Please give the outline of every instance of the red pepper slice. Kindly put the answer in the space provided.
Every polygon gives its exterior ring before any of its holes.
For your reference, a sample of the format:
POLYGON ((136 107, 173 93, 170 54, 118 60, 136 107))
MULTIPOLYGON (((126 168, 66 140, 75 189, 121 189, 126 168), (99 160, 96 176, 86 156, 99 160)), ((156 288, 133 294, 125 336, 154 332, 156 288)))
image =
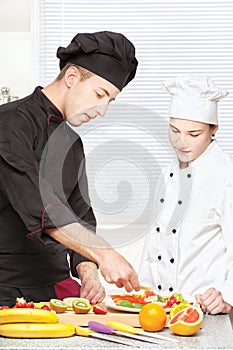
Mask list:
POLYGON ((94 306, 93 308, 93 312, 96 314, 103 314, 101 315, 107 314, 107 311, 103 308, 99 306, 94 306))
POLYGON ((147 290, 149 291, 145 291, 144 295, 145 293, 145 298, 147 298, 151 296, 156 296, 156 292, 155 294, 153 291, 147 290))

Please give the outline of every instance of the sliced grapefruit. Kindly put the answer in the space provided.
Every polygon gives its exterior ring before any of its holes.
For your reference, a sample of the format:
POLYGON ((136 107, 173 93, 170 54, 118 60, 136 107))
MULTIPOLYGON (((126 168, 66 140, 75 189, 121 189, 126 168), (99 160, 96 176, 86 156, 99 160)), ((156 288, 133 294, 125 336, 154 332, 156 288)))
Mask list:
POLYGON ((169 316, 171 320, 178 312, 179 312, 184 309, 190 306, 191 306, 191 304, 187 302, 182 302, 178 304, 174 304, 171 309, 170 312, 169 316))
POLYGON ((190 306, 186 308, 185 308, 179 312, 172 318, 170 320, 167 325, 175 334, 186 336, 195 334, 201 327, 203 320, 203 313, 200 307, 196 306, 190 306))

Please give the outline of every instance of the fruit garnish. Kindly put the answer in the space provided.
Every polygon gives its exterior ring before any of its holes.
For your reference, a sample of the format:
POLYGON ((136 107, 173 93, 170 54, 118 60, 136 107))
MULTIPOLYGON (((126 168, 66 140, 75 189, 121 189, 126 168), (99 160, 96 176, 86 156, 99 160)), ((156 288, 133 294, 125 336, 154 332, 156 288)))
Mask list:
POLYGON ((72 307, 75 313, 80 314, 88 313, 91 309, 92 307, 89 301, 89 300, 82 298, 77 298, 73 301, 72 306, 72 307))
POLYGON ((51 299, 50 302, 50 308, 56 312, 57 313, 62 313, 66 311, 68 306, 68 305, 61 300, 59 299, 51 299))
POLYGON ((203 320, 203 313, 200 307, 196 306, 190 306, 178 312, 170 321, 169 321, 167 326, 176 334, 179 335, 186 336, 195 334, 201 327, 203 320))
POLYGON ((139 314, 139 322, 144 331, 154 332, 159 331, 164 328, 164 327, 166 323, 166 313, 164 309, 161 305, 153 303, 149 303, 151 304, 144 305, 140 311, 139 314))
POLYGON ((99 306, 94 306, 93 308, 93 312, 96 314, 107 314, 107 310, 106 310, 103 308, 99 306))

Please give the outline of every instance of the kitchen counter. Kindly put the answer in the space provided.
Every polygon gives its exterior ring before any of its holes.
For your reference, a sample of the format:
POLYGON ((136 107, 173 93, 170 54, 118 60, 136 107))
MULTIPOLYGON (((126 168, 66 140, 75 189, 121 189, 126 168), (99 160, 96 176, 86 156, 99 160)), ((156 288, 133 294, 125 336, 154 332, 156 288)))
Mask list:
POLYGON ((47 339, 13 339, 0 337, 0 349, 8 350, 31 350, 35 349, 40 350, 69 350, 78 349, 82 350, 103 349, 153 349, 151 348, 172 350, 179 349, 219 349, 217 350, 226 349, 233 349, 233 330, 231 326, 230 320, 228 315, 219 315, 217 316, 205 315, 205 317, 202 328, 195 336, 185 337, 177 336, 173 335, 169 329, 164 329, 160 334, 165 335, 178 340, 178 342, 163 341, 159 340, 162 345, 157 345, 120 337, 114 335, 115 339, 119 339, 139 345, 140 347, 136 348, 132 347, 94 339, 76 336, 67 338, 47 339))

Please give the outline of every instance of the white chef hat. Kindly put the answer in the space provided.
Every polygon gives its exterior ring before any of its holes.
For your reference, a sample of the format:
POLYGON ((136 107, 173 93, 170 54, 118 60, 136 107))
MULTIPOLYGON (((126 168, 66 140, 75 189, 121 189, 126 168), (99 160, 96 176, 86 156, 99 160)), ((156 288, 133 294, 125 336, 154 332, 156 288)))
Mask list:
POLYGON ((168 92, 172 95, 170 106, 170 117, 175 118, 191 120, 211 124, 218 125, 217 103, 229 93, 224 89, 217 88, 211 78, 204 76, 203 77, 197 76, 180 76, 175 78, 164 81, 163 85, 168 92))

